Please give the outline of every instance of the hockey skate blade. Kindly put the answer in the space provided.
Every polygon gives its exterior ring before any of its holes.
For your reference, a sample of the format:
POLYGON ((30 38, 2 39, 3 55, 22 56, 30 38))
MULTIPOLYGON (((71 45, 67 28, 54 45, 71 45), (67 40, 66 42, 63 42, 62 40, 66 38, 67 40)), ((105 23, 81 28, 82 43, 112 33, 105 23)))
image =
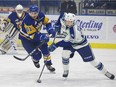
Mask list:
POLYGON ((54 71, 50 71, 51 74, 56 74, 56 72, 54 71))

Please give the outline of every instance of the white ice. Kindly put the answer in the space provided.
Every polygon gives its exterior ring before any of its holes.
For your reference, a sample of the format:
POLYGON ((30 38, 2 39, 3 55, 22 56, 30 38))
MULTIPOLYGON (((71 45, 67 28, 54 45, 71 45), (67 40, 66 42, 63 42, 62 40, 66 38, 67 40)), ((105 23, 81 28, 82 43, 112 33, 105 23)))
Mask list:
MULTIPOLYGON (((43 59, 41 59, 40 64, 41 64, 41 68, 38 69, 36 68, 31 60, 31 57, 24 61, 15 60, 11 54, 4 55, 0 55, 0 87, 72 87, 70 86, 75 87, 116 87, 116 79, 112 80, 111 80, 106 77, 100 72, 88 63, 84 63, 78 53, 75 53, 75 54, 74 58, 70 59, 70 70, 69 75, 67 79, 64 79, 62 76, 63 71, 62 66, 62 62, 61 58, 62 50, 63 49, 59 48, 52 53, 51 53, 53 65, 56 69, 56 73, 51 73, 45 68, 41 78, 42 83, 38 83, 36 82, 40 74, 41 70, 43 66, 43 59)), ((116 50, 110 49, 93 49, 93 51, 97 60, 101 61, 109 72, 114 73, 112 74, 116 75, 116 50)), ((23 58, 28 54, 24 52, 26 51, 18 51, 19 55, 15 55, 22 58, 23 58)))

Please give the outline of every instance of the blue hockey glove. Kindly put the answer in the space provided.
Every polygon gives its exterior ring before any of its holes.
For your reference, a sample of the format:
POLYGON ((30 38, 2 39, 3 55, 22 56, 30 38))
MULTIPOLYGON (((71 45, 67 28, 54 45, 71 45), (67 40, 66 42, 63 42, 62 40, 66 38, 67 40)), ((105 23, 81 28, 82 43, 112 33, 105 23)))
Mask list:
POLYGON ((60 26, 56 25, 55 26, 55 30, 56 32, 60 32, 60 26))
POLYGON ((45 34, 41 34, 40 39, 42 41, 48 42, 49 41, 49 37, 45 34))
POLYGON ((56 33, 54 29, 50 29, 48 33, 53 35, 51 36, 54 37, 55 37, 56 33))
POLYGON ((51 44, 49 47, 49 51, 52 52, 57 48, 55 44, 51 44))

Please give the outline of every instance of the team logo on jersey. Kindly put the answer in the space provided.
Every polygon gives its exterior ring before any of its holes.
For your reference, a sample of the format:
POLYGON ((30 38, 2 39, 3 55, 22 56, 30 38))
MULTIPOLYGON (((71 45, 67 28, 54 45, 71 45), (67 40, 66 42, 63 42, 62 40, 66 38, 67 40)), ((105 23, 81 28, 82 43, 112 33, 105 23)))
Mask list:
POLYGON ((42 27, 42 22, 39 22, 36 27, 37 30, 40 31, 42 27))

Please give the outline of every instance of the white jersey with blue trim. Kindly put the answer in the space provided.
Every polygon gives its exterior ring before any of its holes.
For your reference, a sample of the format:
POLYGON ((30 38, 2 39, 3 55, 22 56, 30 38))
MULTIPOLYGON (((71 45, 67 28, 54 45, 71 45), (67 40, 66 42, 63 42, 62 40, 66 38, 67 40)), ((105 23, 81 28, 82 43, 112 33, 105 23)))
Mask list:
POLYGON ((61 25, 61 33, 64 34, 65 38, 64 39, 65 42, 70 42, 75 44, 71 46, 75 49, 78 49, 83 47, 87 45, 88 45, 88 43, 86 39, 82 33, 82 32, 79 28, 76 22, 74 22, 74 25, 70 27, 66 27, 66 26, 63 19, 61 17, 60 21, 61 25))

